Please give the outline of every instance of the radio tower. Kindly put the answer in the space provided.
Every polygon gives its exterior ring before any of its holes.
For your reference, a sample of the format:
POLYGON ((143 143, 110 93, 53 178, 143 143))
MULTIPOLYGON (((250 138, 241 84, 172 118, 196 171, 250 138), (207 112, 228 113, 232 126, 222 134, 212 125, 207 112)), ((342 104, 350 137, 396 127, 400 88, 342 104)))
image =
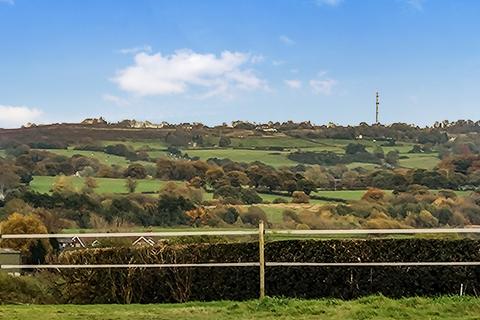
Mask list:
POLYGON ((379 100, 379 94, 377 90, 376 95, 376 112, 375 123, 378 124, 379 124, 379 103, 380 105, 379 100))

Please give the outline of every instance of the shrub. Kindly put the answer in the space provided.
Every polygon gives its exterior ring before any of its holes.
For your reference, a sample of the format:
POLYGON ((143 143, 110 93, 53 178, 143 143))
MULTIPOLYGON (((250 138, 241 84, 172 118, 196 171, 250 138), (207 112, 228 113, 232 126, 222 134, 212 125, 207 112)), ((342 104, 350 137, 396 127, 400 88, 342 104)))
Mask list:
POLYGON ((371 201, 375 202, 384 200, 385 196, 385 192, 382 190, 374 188, 369 188, 362 197, 362 200, 371 201))
POLYGON ((294 191, 292 195, 292 203, 309 203, 310 199, 310 197, 302 191, 294 191))
POLYGON ((54 295, 55 291, 53 287, 54 285, 54 280, 46 276, 11 276, 0 271, 0 304, 53 304, 62 302, 59 296, 54 295))
POLYGON ((275 204, 289 203, 288 202, 288 200, 284 198, 279 197, 274 199, 273 199, 272 203, 275 204))
MULTIPOLYGON (((62 270, 65 281, 65 301, 73 303, 153 303, 194 300, 244 300, 258 298, 258 267, 200 268, 123 269, 79 270, 62 270)), ((480 274, 477 267, 421 267, 278 267, 266 269, 266 293, 270 296, 294 297, 308 299, 327 297, 350 299, 373 294, 382 294, 389 297, 450 295, 458 293, 459 284, 463 283, 467 294, 475 294, 480 286, 480 274)), ((407 239, 329 240, 292 240, 269 242, 265 246, 266 261, 277 262, 374 262, 413 261, 478 261, 480 257, 480 241, 467 239, 457 240, 411 238, 407 239)), ((258 261, 258 243, 197 243, 186 245, 158 245, 153 248, 148 247, 92 249, 77 250, 64 252, 60 258, 60 263, 174 263, 239 262, 258 261)), ((298 228, 309 228, 305 224, 298 228)))
POLYGON ((240 214, 241 221, 245 224, 249 224, 254 226, 258 226, 260 221, 264 221, 264 223, 268 223, 267 217, 265 213, 261 208, 253 206, 250 206, 247 211, 247 212, 240 214))

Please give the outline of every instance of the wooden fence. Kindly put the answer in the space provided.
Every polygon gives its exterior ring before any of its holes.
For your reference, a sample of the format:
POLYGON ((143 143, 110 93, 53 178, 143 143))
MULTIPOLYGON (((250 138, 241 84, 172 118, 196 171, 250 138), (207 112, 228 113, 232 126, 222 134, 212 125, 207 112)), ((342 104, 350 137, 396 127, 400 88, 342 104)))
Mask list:
POLYGON ((263 222, 260 222, 258 230, 204 231, 182 231, 158 232, 99 233, 55 234, 0 234, 0 239, 34 239, 57 238, 126 238, 141 237, 160 238, 194 236, 258 236, 259 248, 259 261, 248 262, 226 263, 171 264, 69 264, 9 265, 0 265, 0 269, 89 269, 112 268, 170 268, 217 267, 259 267, 259 295, 262 299, 265 295, 265 267, 389 267, 456 266, 480 266, 480 261, 462 262, 443 261, 435 262, 404 262, 400 261, 384 262, 354 262, 350 263, 306 262, 281 262, 265 261, 265 235, 295 235, 300 236, 337 235, 360 235, 381 234, 385 235, 398 234, 480 234, 480 228, 442 228, 420 229, 382 229, 328 230, 266 230, 263 222))

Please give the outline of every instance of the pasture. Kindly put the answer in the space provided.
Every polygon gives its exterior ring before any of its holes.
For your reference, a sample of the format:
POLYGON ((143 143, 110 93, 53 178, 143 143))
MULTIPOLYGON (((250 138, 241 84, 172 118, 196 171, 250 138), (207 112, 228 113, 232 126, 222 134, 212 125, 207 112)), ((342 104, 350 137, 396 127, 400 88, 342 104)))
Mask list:
POLYGON ((105 146, 109 145, 124 144, 136 150, 141 149, 145 147, 148 147, 153 150, 162 150, 167 148, 168 146, 163 140, 157 139, 147 139, 143 140, 115 140, 117 141, 111 140, 105 140, 100 143, 105 146))
POLYGON ((102 163, 109 165, 117 165, 123 167, 127 167, 131 162, 124 157, 109 154, 99 151, 75 150, 70 148, 68 149, 40 149, 42 150, 68 157, 72 157, 72 156, 77 154, 83 156, 97 159, 102 163))
POLYGON ((192 302, 180 304, 132 305, 6 305, 0 306, 0 319, 17 320, 29 319, 44 320, 98 320, 102 319, 119 320, 165 320, 169 319, 186 320, 204 320, 208 319, 229 320, 258 319, 280 319, 287 320, 328 319, 332 320, 349 319, 454 319, 458 320, 477 319, 480 312, 480 299, 472 297, 454 297, 420 298, 420 297, 396 299, 391 299, 381 296, 372 296, 348 301, 335 299, 305 300, 270 298, 240 302, 229 301, 213 302, 192 302))
POLYGON ((440 160, 437 155, 438 154, 405 154, 409 158, 407 159, 400 159, 399 162, 400 165, 407 168, 428 169, 433 169, 440 161, 440 160))
POLYGON ((254 148, 280 147, 287 148, 307 148, 314 147, 318 145, 316 142, 304 139, 297 138, 286 136, 261 136, 263 137, 251 136, 253 137, 237 138, 233 138, 231 139, 233 147, 254 148))
POLYGON ((260 150, 237 149, 229 148, 215 148, 211 149, 188 149, 183 151, 190 156, 198 156, 201 160, 206 160, 209 158, 214 158, 229 159, 233 161, 251 163, 249 162, 260 161, 264 163, 275 167, 288 166, 293 166, 297 164, 296 162, 292 161, 287 158, 288 152, 260 150))
MULTIPOLYGON (((439 161, 436 153, 424 154, 411 154, 407 152, 413 148, 413 143, 400 142, 395 146, 382 146, 383 141, 336 139, 304 139, 278 135, 279 136, 249 136, 241 138, 237 137, 231 139, 232 143, 230 147, 222 148, 217 147, 207 148, 181 148, 183 153, 187 154, 191 157, 198 157, 203 160, 211 158, 230 159, 234 161, 247 163, 259 161, 274 167, 291 166, 297 165, 297 162, 288 159, 288 154, 293 151, 298 150, 319 152, 328 151, 344 155, 346 146, 350 143, 359 143, 365 145, 371 153, 376 147, 381 146, 385 154, 396 149, 402 157, 408 157, 400 160, 400 166, 410 168, 432 169, 439 161), (270 147, 283 147, 285 151, 264 150, 270 147)), ((166 151, 167 145, 163 141, 156 139, 136 140, 102 141, 103 145, 125 144, 136 150, 146 149, 152 159, 169 156, 166 151)), ((105 164, 126 167, 132 162, 121 156, 110 155, 100 151, 93 151, 77 150, 70 149, 43 149, 50 152, 70 157, 76 154, 94 158, 105 164)), ((376 164, 354 162, 347 165, 350 169, 360 167, 369 170, 373 170, 377 168, 376 164)), ((155 165, 152 163, 139 161, 144 165, 155 165)), ((5 153, 0 150, 0 156, 5 153)))
MULTIPOLYGON (((101 178, 95 178, 99 186, 94 190, 98 193, 127 193, 127 190, 125 186, 125 179, 101 178)), ((139 179, 136 191, 138 193, 147 193, 158 192, 168 182, 163 180, 153 179, 139 179)), ((42 193, 47 193, 51 192, 52 187, 58 177, 44 176, 34 176, 33 180, 30 184, 31 188, 36 191, 42 193)), ((84 184, 84 178, 80 177, 67 177, 71 182, 73 187, 78 191, 80 191, 84 184)), ((178 184, 185 183, 179 181, 178 184)))

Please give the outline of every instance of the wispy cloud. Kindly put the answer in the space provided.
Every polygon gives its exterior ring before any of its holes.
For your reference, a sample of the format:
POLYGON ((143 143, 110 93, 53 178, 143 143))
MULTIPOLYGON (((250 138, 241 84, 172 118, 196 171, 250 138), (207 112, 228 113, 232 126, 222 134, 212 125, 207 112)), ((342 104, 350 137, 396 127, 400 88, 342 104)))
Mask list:
POLYGON ((284 80, 285 85, 292 89, 300 89, 302 86, 302 82, 300 80, 296 79, 291 79, 289 80, 284 80))
POLYGON ((326 72, 320 72, 317 78, 309 80, 309 84, 313 92, 313 93, 317 94, 326 95, 331 95, 333 91, 333 88, 338 84, 337 80, 336 80, 332 78, 326 77, 326 72))
POLYGON ((314 0, 315 4, 317 4, 319 6, 325 6, 323 5, 332 6, 338 6, 344 0, 314 0))
POLYGON ((0 4, 14 5, 15 4, 15 0, 0 0, 0 4))
POLYGON ((143 45, 145 46, 140 46, 129 48, 124 48, 117 51, 118 53, 125 54, 136 54, 140 52, 145 52, 150 53, 152 50, 151 46, 147 45, 143 45))
POLYGON ((280 35, 279 38, 280 41, 284 44, 290 46, 295 44, 295 41, 288 37, 289 36, 284 35, 280 35))
POLYGON ((25 106, 14 106, 0 105, 0 127, 5 128, 10 128, 19 127, 29 122, 33 122, 37 120, 41 116, 43 112, 38 109, 34 108, 30 108, 25 106))
POLYGON ((130 102, 126 99, 113 95, 109 94, 105 94, 101 96, 104 101, 112 103, 118 106, 124 107, 130 105, 130 102))
POLYGON ((210 53, 202 54, 187 49, 175 51, 172 55, 164 55, 160 53, 150 54, 143 52, 136 54, 133 65, 118 71, 112 80, 123 90, 142 96, 168 95, 185 93, 190 89, 205 89, 201 96, 206 97, 220 95, 231 96, 233 91, 240 90, 250 90, 267 89, 266 81, 258 77, 255 71, 251 68, 256 59, 247 53, 224 51, 218 56, 210 53))
POLYGON ((417 11, 421 11, 423 10, 423 6, 426 0, 405 0, 406 3, 413 9, 417 11))
POLYGON ((281 60, 273 60, 272 63, 272 65, 277 67, 278 66, 284 65, 285 63, 285 61, 281 60))
POLYGON ((265 57, 262 55, 255 55, 251 57, 251 61, 254 65, 255 64, 261 63, 265 61, 265 57))

